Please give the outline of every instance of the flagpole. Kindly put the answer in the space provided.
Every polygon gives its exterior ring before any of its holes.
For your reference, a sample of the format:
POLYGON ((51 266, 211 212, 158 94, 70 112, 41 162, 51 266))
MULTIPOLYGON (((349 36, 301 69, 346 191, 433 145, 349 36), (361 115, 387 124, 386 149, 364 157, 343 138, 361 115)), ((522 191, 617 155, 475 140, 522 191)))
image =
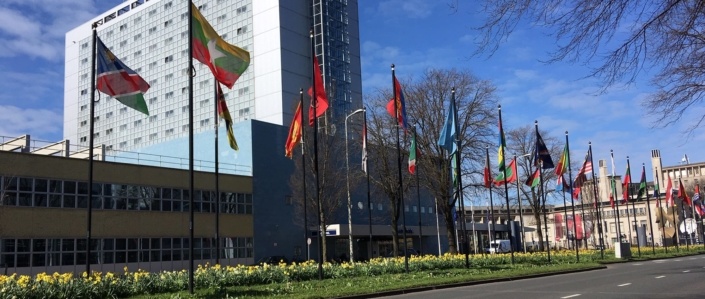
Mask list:
MULTIPOLYGON (((466 213, 464 203, 464 195, 462 182, 461 159, 461 145, 460 136, 461 134, 458 119, 458 110, 456 104, 455 89, 454 86, 451 90, 451 98, 454 114, 455 135, 456 151, 456 157, 455 166, 458 173, 457 176, 457 194, 462 212, 461 226, 461 230, 463 234, 464 244, 463 244, 465 256, 465 264, 466 268, 469 268, 469 240, 466 229, 466 213)), ((513 258, 513 251, 512 256, 513 258)))
MULTIPOLYGON (((673 194, 672 189, 670 190, 671 194, 671 209, 674 221, 673 222, 674 230, 676 237, 676 249, 678 253, 679 251, 680 236, 678 224, 677 222, 678 214, 676 214, 676 208, 675 199, 673 199, 673 194)), ((680 177, 679 180, 680 182, 680 177)), ((667 192, 669 191, 668 189, 667 192)))
MULTIPOLYGON (((539 195, 542 199, 542 203, 544 220, 544 227, 546 243, 547 250, 548 262, 551 263, 550 245, 550 241, 548 237, 548 230, 546 202, 546 195, 544 191, 543 179, 543 175, 541 169, 541 165, 542 161, 539 159, 536 163, 539 163, 538 168, 539 172, 540 184, 540 191, 539 195)), ((535 127, 536 137, 538 138, 539 134, 538 127, 538 122, 539 121, 535 120, 535 127)), ((537 157, 538 159, 538 154, 537 157)))
POLYGON ((663 213, 664 209, 663 209, 660 197, 660 190, 658 170, 654 172, 656 177, 655 192, 661 220, 660 219, 661 227, 661 236, 662 240, 661 245, 665 248, 665 252, 668 253, 668 247, 665 243, 665 223, 663 217, 663 213))
MULTIPOLYGON (((700 229, 702 234, 703 240, 702 239, 704 248, 705 248, 705 224, 703 220, 703 215, 699 213, 700 215, 701 220, 700 223, 700 229)), ((700 189, 699 184, 696 184, 697 195, 701 203, 702 203, 703 199, 701 198, 700 197, 700 189)), ((694 207, 695 203, 693 200, 693 205, 694 207)), ((702 209, 702 204, 701 206, 701 211, 702 209)))
POLYGON ((695 239, 697 232, 697 224, 695 212, 695 204, 693 200, 691 198, 691 205, 690 203, 691 209, 691 214, 693 219, 696 223, 696 232, 692 233, 693 234, 689 233, 689 235, 693 235, 691 237, 691 241, 694 246, 695 246, 695 239))
MULTIPOLYGON (((569 174, 568 182, 570 182, 569 191, 570 196, 571 206, 573 221, 573 245, 575 249, 576 253, 576 261, 580 262, 579 261, 579 247, 577 241, 577 224, 576 220, 577 220, 575 212, 575 202, 573 198, 573 191, 572 186, 573 188, 572 172, 570 155, 569 138, 568 131, 565 131, 566 149, 567 153, 566 157, 566 161, 563 161, 567 164, 568 170, 568 176, 569 174)), ((565 201, 565 191, 562 191, 563 195, 565 201)), ((563 177, 560 178, 563 180, 563 177)), ((567 220, 566 223, 567 226, 567 220)))
MULTIPOLYGON (((569 230, 568 225, 567 204, 565 194, 565 192, 561 191, 563 201, 564 205, 564 217, 566 237, 568 248, 571 242, 568 238, 568 234, 569 230)), ((560 179, 561 189, 563 188, 562 183, 563 185, 562 179, 561 177, 560 179)), ((576 261, 579 261, 579 258, 576 250, 576 261)), ((572 219, 575 221, 575 218, 572 219)), ((561 229, 562 231, 562 226, 561 229)))
POLYGON ((593 169, 592 173, 593 179, 593 189, 596 205, 595 207, 596 209, 598 225, 597 223, 598 232, 598 236, 600 245, 601 258, 604 259, 604 238, 602 224, 603 220, 602 215, 602 202, 599 195, 599 188, 597 183, 597 179, 595 178, 594 165, 591 142, 589 142, 589 152, 591 167, 593 169))
MULTIPOLYGON (((495 228, 494 214, 493 203, 492 189, 492 185, 490 184, 489 190, 490 208, 490 214, 489 212, 490 217, 487 224, 488 225, 489 243, 490 248, 491 246, 492 240, 494 236, 495 228), (491 220, 492 222, 492 226, 490 230, 490 226, 489 221, 491 220)), ((489 146, 487 146, 486 149, 486 153, 487 165, 491 165, 489 163, 489 146)), ((504 180, 508 179, 505 176, 504 180)), ((501 130, 499 134, 502 134, 501 130)), ((500 119, 500 123, 501 125, 501 121, 500 119)))
MULTIPOLYGON (((415 168, 417 198, 418 204, 418 216, 419 234, 418 232, 419 240, 419 249, 420 255, 423 255, 422 229, 421 204, 420 192, 419 183, 419 175, 418 170, 419 172, 418 166, 416 170, 415 168)), ((416 128, 416 123, 414 126, 413 135, 415 146, 414 150, 417 151, 416 136, 417 133, 416 128)), ((415 158, 418 159, 418 156, 417 158, 415 154, 415 158)))
POLYGON ((435 210, 437 234, 438 251, 438 255, 439 257, 442 255, 440 235, 440 228, 438 216, 438 207, 437 198, 434 197, 435 210))
POLYGON ((614 200, 616 208, 617 222, 617 239, 620 244, 622 243, 621 223, 620 214, 620 200, 617 199, 616 186, 615 174, 616 172, 615 168, 613 150, 610 150, 611 160, 612 164, 612 168, 611 187, 614 200))
MULTIPOLYGON (((300 88, 299 93, 299 107, 301 107, 300 121, 301 131, 301 140, 302 182, 303 207, 304 229, 304 242, 306 245, 306 261, 310 260, 310 256, 309 231, 307 214, 308 204, 308 200, 306 190, 306 171, 305 144, 304 140, 305 132, 303 123, 304 119, 303 115, 304 111, 303 107, 304 103, 303 90, 304 89, 300 88)), ((295 114, 294 117, 298 117, 295 114)))
POLYGON ((91 259, 92 224, 92 211, 93 189, 94 156, 94 132, 95 128, 94 121, 95 110, 94 105, 95 101, 96 79, 96 67, 97 35, 97 30, 98 22, 94 22, 92 25, 92 44, 91 89, 89 110, 90 114, 89 143, 89 165, 88 174, 89 180, 88 185, 87 208, 86 245, 86 274, 91 275, 90 265, 91 259))
POLYGON ((392 77, 393 97, 394 101, 395 113, 395 117, 396 125, 395 123, 396 133, 397 160, 398 172, 398 191, 400 201, 397 207, 399 210, 401 207, 402 218, 403 236, 404 240, 403 244, 404 250, 404 256, 405 272, 409 272, 407 248, 406 223, 405 214, 405 203, 403 193, 403 186, 401 164, 401 154, 399 132, 399 121, 400 113, 398 108, 401 104, 398 98, 401 95, 397 95, 395 71, 395 65, 393 64, 391 65, 392 77))
MULTIPOLYGON (((585 220, 585 211, 584 194, 581 188, 580 199, 581 220, 581 224, 583 228, 583 239, 581 239, 581 242, 585 248, 586 249, 588 249, 586 235, 587 229, 586 231, 585 220)), ((574 225, 577 225, 577 219, 574 219, 574 225)))
POLYGON ((194 105, 193 96, 193 79, 195 75, 195 70, 193 66, 193 47, 192 43, 193 35, 193 30, 192 21, 193 17, 192 7, 193 5, 191 0, 188 0, 188 37, 188 50, 189 56, 188 60, 189 76, 189 107, 189 123, 189 206, 189 274, 188 281, 189 292, 192 296, 194 293, 194 229, 194 147, 194 134, 193 125, 194 113, 193 109, 194 105))
MULTIPOLYGON (((503 175, 505 180, 504 185, 505 193, 505 197, 507 213, 507 226, 510 244, 511 252, 510 250, 511 258, 511 264, 513 265, 515 262, 514 252, 515 250, 514 238, 511 234, 512 230, 511 229, 512 222, 511 219, 509 199, 508 190, 508 180, 507 176, 506 165, 503 169, 503 175)), ((501 105, 498 106, 499 116, 499 120, 501 124, 501 105)), ((505 150, 503 145, 501 148, 503 158, 505 155, 505 150)), ((518 179, 517 182, 518 184, 518 179)))
MULTIPOLYGON (((319 184, 318 153, 318 131, 317 106, 318 98, 316 90, 315 77, 315 70, 313 67, 320 67, 312 63, 312 85, 312 90, 314 121, 314 128, 313 132, 314 138, 314 167, 315 189, 318 211, 318 227, 319 233, 318 244, 319 250, 318 257, 319 255, 318 264, 318 274, 319 280, 323 280, 323 269, 322 265, 323 261, 323 238, 325 238, 326 232, 325 228, 322 225, 323 210, 321 204, 319 184)), ((316 56, 314 38, 314 32, 311 28, 310 35, 312 61, 316 56)))
MULTIPOLYGON (((651 215, 650 200, 648 192, 648 188, 645 187, 644 191, 646 194, 647 206, 649 219, 649 223, 650 231, 652 238, 652 253, 655 254, 655 238, 653 230, 653 224, 651 215)), ((642 163, 642 172, 644 175, 644 179, 645 177, 645 165, 646 164, 642 163)))
POLYGON ((477 242, 476 230, 474 218, 474 207, 473 200, 470 201, 471 207, 471 216, 472 222, 473 242, 473 250, 474 254, 477 254, 478 251, 477 242))
MULTIPOLYGON (((641 257, 640 244, 640 240, 639 236, 637 223, 636 216, 635 202, 637 200, 632 201, 632 206, 634 222, 634 227, 636 231, 637 246, 638 250, 639 257, 641 257)), ((629 171, 629 183, 627 186, 627 190, 628 194, 627 198, 629 199, 632 197, 629 193, 630 185, 632 181, 631 178, 631 171, 629 171)), ((632 169, 630 167, 630 163, 629 156, 627 156, 627 165, 628 169, 632 169)))
MULTIPOLYGON (((525 254, 527 252, 525 244, 526 244, 525 239, 525 234, 523 216, 522 200, 520 194, 520 188, 519 184, 518 173, 516 174, 517 178, 516 182, 517 192, 517 199, 519 207, 520 222, 521 230, 521 246, 525 254)), ((516 154, 515 156, 514 154, 514 162, 516 166, 518 162, 516 154)), ((518 171, 518 166, 517 168, 517 173, 518 171)))
POLYGON ((215 170, 214 168, 215 176, 215 185, 216 205, 215 226, 216 264, 220 264, 220 244, 219 227, 220 205, 219 173, 219 158, 218 151, 219 153, 218 136, 220 119, 218 114, 219 96, 223 96, 224 101, 224 95, 218 93, 218 86, 219 82, 214 77, 215 110, 214 108, 215 120, 215 133, 214 152, 215 170))
MULTIPOLYGON (((690 235, 691 234, 687 232, 687 226, 685 222, 687 218, 687 216, 685 210, 685 201, 681 198, 680 198, 682 202, 681 205, 681 210, 683 214, 683 221, 682 221, 685 232, 687 235, 685 242, 686 240, 686 250, 689 250, 689 245, 688 239, 692 239, 690 235)), ((679 177, 679 194, 681 191, 684 195, 686 190, 682 190, 680 189, 684 189, 682 183, 680 175, 679 177)))
POLYGON ((364 135, 363 137, 365 141, 365 158, 364 163, 366 176, 367 192, 368 219, 369 246, 369 251, 370 257, 371 259, 373 251, 372 238, 372 211, 373 209, 371 204, 370 183, 370 178, 369 173, 367 152, 366 145, 368 139, 367 136, 367 122, 366 107, 363 107, 364 135))

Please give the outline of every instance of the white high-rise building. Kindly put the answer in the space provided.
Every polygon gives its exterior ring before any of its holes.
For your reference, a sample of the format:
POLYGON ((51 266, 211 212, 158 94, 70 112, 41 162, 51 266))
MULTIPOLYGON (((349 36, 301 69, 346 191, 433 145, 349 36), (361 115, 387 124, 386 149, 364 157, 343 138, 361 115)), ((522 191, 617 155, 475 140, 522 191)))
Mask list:
MULTIPOLYGON (((311 83, 311 44, 308 32, 314 27, 316 52, 321 64, 331 107, 325 118, 326 125, 340 124, 347 113, 362 106, 358 9, 356 0, 195 0, 194 3, 209 22, 226 41, 250 52, 251 64, 231 90, 224 90, 229 109, 235 123, 250 119, 288 126, 299 97, 299 88, 307 90, 311 83)), ((139 148, 186 136, 188 132, 188 0, 129 0, 66 33, 64 109, 64 138, 75 144, 88 145, 91 74, 92 24, 98 21, 97 34, 116 56, 145 79, 152 86, 145 96, 150 112, 148 116, 127 107, 102 93, 96 92, 95 117, 95 144, 105 144, 108 150, 127 150, 139 148)), ((194 132, 212 130, 215 122, 214 79, 207 67, 194 59, 194 132)))

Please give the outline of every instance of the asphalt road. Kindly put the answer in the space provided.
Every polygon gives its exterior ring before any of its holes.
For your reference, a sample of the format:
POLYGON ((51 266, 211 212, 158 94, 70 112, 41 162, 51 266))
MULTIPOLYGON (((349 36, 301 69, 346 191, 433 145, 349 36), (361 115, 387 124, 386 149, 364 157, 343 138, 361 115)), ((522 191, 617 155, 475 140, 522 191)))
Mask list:
POLYGON ((524 299, 541 298, 558 298, 562 299, 573 298, 597 298, 602 299, 615 298, 705 298, 705 255, 699 255, 680 258, 618 264, 609 265, 607 269, 504 282, 491 283, 471 286, 436 290, 386 297, 387 298, 441 298, 445 299, 460 298, 524 299))

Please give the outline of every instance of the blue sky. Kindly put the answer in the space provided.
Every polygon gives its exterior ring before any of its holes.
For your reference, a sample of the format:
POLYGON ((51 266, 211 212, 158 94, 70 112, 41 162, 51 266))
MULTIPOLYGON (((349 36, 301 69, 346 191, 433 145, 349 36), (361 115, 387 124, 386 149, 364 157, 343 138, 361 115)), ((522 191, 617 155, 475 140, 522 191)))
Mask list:
MULTIPOLYGON (((569 130, 573 160, 581 160, 587 148, 588 141, 592 141, 595 160, 609 158, 609 150, 614 148, 618 174, 624 173, 627 155, 631 157, 632 173, 638 175, 637 167, 642 163, 650 167, 650 150, 660 148, 664 166, 678 164, 685 153, 693 163, 703 161, 701 147, 705 138, 701 128, 688 138, 683 132, 691 123, 687 121, 662 129, 651 129, 651 123, 640 103, 651 90, 646 76, 642 77, 633 85, 611 87, 606 94, 595 95, 600 88, 596 79, 582 79, 590 69, 580 64, 559 63, 547 65, 539 61, 547 58, 556 42, 539 29, 520 26, 492 57, 472 57, 476 34, 472 28, 481 21, 482 15, 475 11, 475 2, 461 0, 457 12, 449 7, 450 0, 359 0, 363 90, 368 91, 388 86, 391 63, 397 64, 397 76, 404 78, 420 74, 427 68, 449 68, 468 69, 481 78, 491 80, 497 88, 502 107, 505 130, 539 121, 540 128, 561 139, 564 131, 569 130)), ((121 0, 3 0, 0 4, 0 69, 0 136, 32 135, 33 139, 56 141, 62 139, 64 33, 101 12, 120 4, 121 0)), ((697 106, 691 113, 704 114, 705 109, 697 106)))

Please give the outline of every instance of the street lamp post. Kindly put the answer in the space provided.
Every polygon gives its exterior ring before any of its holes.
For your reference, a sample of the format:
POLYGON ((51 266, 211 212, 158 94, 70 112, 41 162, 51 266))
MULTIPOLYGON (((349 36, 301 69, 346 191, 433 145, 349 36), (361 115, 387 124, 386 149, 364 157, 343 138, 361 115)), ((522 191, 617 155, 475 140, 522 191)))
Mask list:
POLYGON ((348 143, 348 128, 347 130, 348 119, 352 116, 358 113, 364 113, 366 109, 359 109, 346 116, 345 121, 345 147, 346 169, 347 198, 348 224, 349 253, 349 260, 351 263, 354 262, 353 249, 352 224, 352 205, 350 192, 349 173, 349 166, 348 143))

